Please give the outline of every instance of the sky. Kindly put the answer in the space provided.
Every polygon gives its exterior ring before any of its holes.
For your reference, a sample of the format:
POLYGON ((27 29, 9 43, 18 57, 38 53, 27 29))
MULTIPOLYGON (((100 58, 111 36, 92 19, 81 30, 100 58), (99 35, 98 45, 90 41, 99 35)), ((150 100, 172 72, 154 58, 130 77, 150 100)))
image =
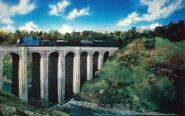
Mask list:
POLYGON ((113 31, 118 30, 125 31, 133 27, 141 28, 154 29, 156 26, 168 24, 170 21, 177 22, 180 20, 185 20, 185 0, 0 0, 0 29, 13 32, 18 29, 23 30, 32 31, 42 31, 57 30, 65 35, 66 32, 79 31, 89 30, 98 31, 113 31))

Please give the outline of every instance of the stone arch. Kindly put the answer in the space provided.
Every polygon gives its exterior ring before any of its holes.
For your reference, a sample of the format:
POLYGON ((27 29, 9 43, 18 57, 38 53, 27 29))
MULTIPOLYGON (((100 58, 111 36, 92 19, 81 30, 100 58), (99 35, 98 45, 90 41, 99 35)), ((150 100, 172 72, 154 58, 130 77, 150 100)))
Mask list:
POLYGON ((103 64, 105 64, 105 63, 108 58, 110 53, 107 51, 106 51, 103 56, 103 64))
POLYGON ((88 53, 86 52, 82 52, 80 56, 80 85, 82 85, 86 82, 84 81, 87 81, 87 61, 88 53))
POLYGON ((58 63, 59 53, 57 52, 53 52, 49 54, 49 58, 48 71, 49 76, 48 77, 48 87, 49 91, 48 92, 48 96, 49 102, 56 103, 58 102, 58 79, 57 81, 58 77, 58 63))
POLYGON ((40 92, 41 94, 40 85, 40 66, 41 54, 37 52, 33 52, 32 54, 31 52, 31 65, 32 63, 31 67, 30 71, 31 69, 31 76, 30 80, 31 87, 32 88, 28 89, 28 94, 31 94, 27 97, 33 97, 35 99, 40 99, 41 97, 40 92))
POLYGON ((99 56, 99 52, 94 52, 93 57, 93 79, 95 75, 95 73, 98 69, 98 62, 99 56))
POLYGON ((3 61, 3 77, 7 76, 6 77, 5 79, 4 77, 3 86, 3 90, 13 94, 19 97, 19 66, 20 58, 19 54, 11 52, 9 53, 8 53, 4 56, 3 61))
POLYGON ((70 51, 64 51, 64 56, 66 57, 69 53, 74 55, 74 57, 75 57, 77 53, 75 52, 77 51, 73 51, 69 50, 70 51))
POLYGON ((74 67, 74 60, 75 54, 72 52, 68 52, 65 57, 65 100, 68 100, 73 97, 73 81, 74 67))

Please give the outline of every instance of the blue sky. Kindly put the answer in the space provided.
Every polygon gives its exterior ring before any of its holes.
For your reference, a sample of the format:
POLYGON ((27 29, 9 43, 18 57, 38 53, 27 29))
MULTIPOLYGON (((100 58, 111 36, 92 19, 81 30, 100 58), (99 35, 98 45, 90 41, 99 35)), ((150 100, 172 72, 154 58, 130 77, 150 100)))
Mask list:
POLYGON ((60 31, 62 33, 76 31, 91 30, 98 31, 102 31, 127 30, 132 27, 145 28, 153 29, 155 27, 159 25, 166 25, 171 21, 176 22, 179 20, 185 20, 185 0, 0 0, 0 28, 9 31, 15 31, 16 29, 25 30, 40 30, 47 31, 53 29, 60 31))

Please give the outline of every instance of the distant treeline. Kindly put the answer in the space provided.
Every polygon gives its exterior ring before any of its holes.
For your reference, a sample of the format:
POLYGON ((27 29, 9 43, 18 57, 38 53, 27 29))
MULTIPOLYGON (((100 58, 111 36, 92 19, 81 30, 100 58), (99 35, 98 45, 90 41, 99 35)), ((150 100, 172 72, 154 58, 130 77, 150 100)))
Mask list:
POLYGON ((16 44, 17 39, 22 38, 26 36, 30 36, 36 39, 45 40, 53 41, 58 40, 64 40, 70 42, 78 42, 81 40, 102 40, 113 41, 118 44, 117 45, 121 47, 122 46, 127 44, 127 42, 133 40, 133 39, 138 37, 139 34, 134 27, 126 32, 121 31, 117 31, 109 33, 101 33, 92 31, 88 31, 78 32, 67 33, 64 35, 55 30, 52 30, 48 32, 38 31, 34 31, 28 32, 23 30, 23 31, 18 30, 13 33, 0 32, 0 44, 16 44))
POLYGON ((13 33, 9 32, 10 33, 6 32, 0 31, 0 44, 4 44, 7 45, 11 44, 15 45, 17 40, 17 39, 22 38, 26 36, 30 36, 36 39, 53 41, 54 40, 63 40, 71 42, 79 42, 79 41, 84 39, 87 40, 102 40, 113 41, 118 44, 117 45, 117 46, 122 47, 126 45, 133 40, 144 36, 145 37, 149 35, 152 36, 158 36, 162 37, 167 38, 172 41, 176 41, 185 40, 185 21, 180 21, 177 23, 170 22, 167 26, 162 26, 156 27, 153 31, 151 30, 146 30, 141 33, 139 33, 135 27, 125 32, 121 31, 116 31, 108 33, 101 33, 92 31, 74 32, 70 33, 62 34, 56 30, 50 30, 49 32, 39 31, 33 31, 29 32, 22 30, 23 31, 17 30, 13 33))
POLYGON ((161 36, 159 37, 167 38, 171 41, 178 41, 185 40, 185 21, 183 20, 182 20, 177 23, 170 22, 167 26, 160 26, 155 28, 154 32, 156 36, 161 36))

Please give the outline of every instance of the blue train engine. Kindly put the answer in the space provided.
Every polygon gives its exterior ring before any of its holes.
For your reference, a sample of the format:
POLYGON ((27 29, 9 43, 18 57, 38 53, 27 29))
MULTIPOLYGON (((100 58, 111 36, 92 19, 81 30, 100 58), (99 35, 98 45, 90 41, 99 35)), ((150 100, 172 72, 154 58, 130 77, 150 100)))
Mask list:
POLYGON ((33 38, 29 36, 27 36, 22 39, 18 39, 17 42, 17 46, 40 46, 41 44, 41 40, 33 38))

